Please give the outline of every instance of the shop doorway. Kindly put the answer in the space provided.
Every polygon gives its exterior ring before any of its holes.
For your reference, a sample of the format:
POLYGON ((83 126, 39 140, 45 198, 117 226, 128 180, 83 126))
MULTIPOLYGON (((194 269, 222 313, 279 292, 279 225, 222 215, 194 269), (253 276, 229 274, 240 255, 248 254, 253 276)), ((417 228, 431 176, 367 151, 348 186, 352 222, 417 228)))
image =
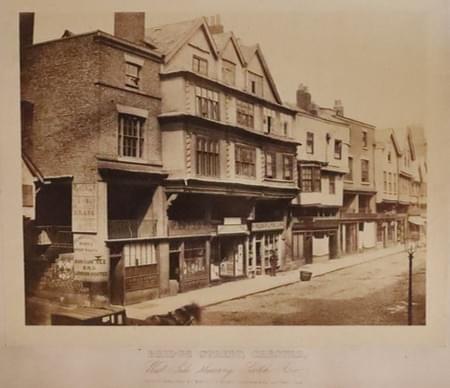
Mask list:
POLYGON ((222 237, 219 241, 219 259, 220 257, 219 276, 222 278, 231 278, 244 276, 245 272, 245 257, 244 240, 240 237, 233 237, 222 237))
POLYGON ((172 280, 180 281, 180 252, 170 252, 169 259, 169 279, 172 280))
POLYGON ((311 233, 306 233, 304 236, 304 253, 305 263, 308 264, 312 264, 313 260, 313 237, 311 233))
POLYGON ((338 255, 338 242, 337 233, 335 232, 329 234, 329 259, 333 259, 337 257, 338 255))

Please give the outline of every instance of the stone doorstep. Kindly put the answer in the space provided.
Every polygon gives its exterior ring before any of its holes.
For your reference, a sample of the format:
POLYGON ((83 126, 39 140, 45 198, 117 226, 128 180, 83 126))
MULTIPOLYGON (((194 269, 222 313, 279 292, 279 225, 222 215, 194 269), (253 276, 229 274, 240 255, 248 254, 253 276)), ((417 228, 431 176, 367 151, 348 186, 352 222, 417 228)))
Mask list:
POLYGON ((296 283, 300 281, 299 270, 310 270, 313 274, 313 278, 342 269, 347 268, 404 251, 404 246, 398 246, 353 255, 332 260, 326 263, 309 264, 292 271, 278 273, 276 277, 265 276, 260 278, 247 279, 235 282, 227 283, 213 287, 209 287, 191 291, 183 294, 140 303, 126 307, 127 317, 138 319, 143 319, 152 315, 165 314, 177 308, 190 303, 196 302, 202 307, 206 307, 241 298, 296 283), (230 292, 226 296, 220 286, 236 288, 234 292, 230 292), (254 281, 258 281, 263 283, 255 287, 254 281), (200 297, 195 300, 194 292, 200 297), (271 284, 266 283, 270 278, 271 284), (326 268, 317 268, 320 266, 326 268), (215 298, 216 291, 218 295, 215 298), (254 287, 247 287, 250 285, 254 287))

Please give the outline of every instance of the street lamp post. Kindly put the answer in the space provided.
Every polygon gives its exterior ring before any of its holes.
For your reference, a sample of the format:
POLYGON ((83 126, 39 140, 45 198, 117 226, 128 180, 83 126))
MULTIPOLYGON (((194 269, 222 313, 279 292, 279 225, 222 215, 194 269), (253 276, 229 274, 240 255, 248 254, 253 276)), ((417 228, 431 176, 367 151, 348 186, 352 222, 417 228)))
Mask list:
POLYGON ((408 325, 412 325, 412 261, 414 257, 415 250, 415 246, 414 242, 410 242, 407 252, 408 252, 409 266, 409 274, 408 295, 408 325))

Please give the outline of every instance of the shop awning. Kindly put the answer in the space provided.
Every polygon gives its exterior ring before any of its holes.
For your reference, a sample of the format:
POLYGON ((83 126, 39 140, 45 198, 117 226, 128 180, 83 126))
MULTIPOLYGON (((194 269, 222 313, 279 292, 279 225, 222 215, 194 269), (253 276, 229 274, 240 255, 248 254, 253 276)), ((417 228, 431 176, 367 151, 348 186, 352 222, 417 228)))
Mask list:
POLYGON ((409 222, 416 225, 425 225, 426 221, 425 218, 424 218, 420 216, 409 216, 408 218, 408 222, 409 222))

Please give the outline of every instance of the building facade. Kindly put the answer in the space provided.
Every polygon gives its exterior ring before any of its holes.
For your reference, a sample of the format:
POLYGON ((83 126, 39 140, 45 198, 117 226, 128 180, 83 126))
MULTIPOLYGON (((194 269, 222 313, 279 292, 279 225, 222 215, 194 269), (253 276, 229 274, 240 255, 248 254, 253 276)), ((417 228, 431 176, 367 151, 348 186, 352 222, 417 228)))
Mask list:
POLYGON ((320 114, 320 110, 316 105, 311 103, 311 96, 305 87, 301 86, 297 92, 297 112, 294 129, 294 135, 301 144, 297 150, 297 159, 299 174, 299 195, 292 201, 291 220, 292 238, 290 242, 293 260, 300 264, 307 264, 321 260, 335 259, 340 253, 339 228, 339 212, 343 204, 344 176, 348 173, 347 166, 349 147, 349 126, 341 121, 320 114))
POLYGON ((277 255, 280 269, 285 265, 285 248, 284 243, 289 202, 297 193, 297 172, 295 157, 297 141, 290 136, 296 112, 282 103, 259 46, 244 46, 229 32, 224 32, 218 20, 201 18, 186 22, 147 29, 146 36, 148 44, 155 46, 164 57, 161 73, 162 112, 159 118, 162 133, 163 161, 168 174, 165 184, 168 201, 168 221, 170 282, 182 291, 206 286, 213 283, 264 274, 270 266, 269 259, 272 252, 277 255))
POLYGON ((168 255, 165 209, 166 203, 162 182, 166 175, 162 168, 162 151, 158 117, 161 107, 159 72, 161 56, 143 44, 144 14, 131 14, 121 19, 121 15, 116 15, 115 36, 100 31, 78 35, 66 32, 62 38, 34 45, 31 38, 22 51, 21 91, 23 118, 23 148, 39 169, 47 182, 37 193, 35 228, 47 246, 44 252, 36 252, 34 256, 45 257, 51 266, 42 274, 39 288, 43 291, 91 295, 99 303, 125 304, 166 294, 168 290, 164 257, 168 255), (142 27, 140 36, 136 32, 140 23, 142 27))

